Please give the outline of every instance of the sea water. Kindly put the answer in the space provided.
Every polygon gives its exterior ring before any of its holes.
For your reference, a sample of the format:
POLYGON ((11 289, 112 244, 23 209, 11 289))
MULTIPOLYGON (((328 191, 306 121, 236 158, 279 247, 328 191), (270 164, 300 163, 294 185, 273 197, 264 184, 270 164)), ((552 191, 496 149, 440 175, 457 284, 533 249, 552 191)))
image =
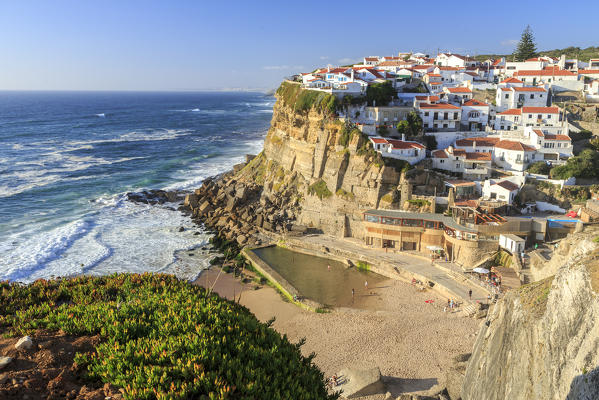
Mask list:
POLYGON ((208 255, 196 250, 206 244, 208 237, 172 204, 157 206, 133 203, 126 199, 127 192, 149 189, 195 189, 207 177, 219 174, 245 159, 245 154, 259 153, 271 118, 274 98, 260 93, 223 93, 201 92, 156 93, 111 92, 0 92, 0 280, 29 282, 38 278, 84 274, 107 274, 115 272, 172 272, 183 278, 192 279, 208 264, 208 255), (196 251, 193 259, 177 257, 183 251, 196 251))

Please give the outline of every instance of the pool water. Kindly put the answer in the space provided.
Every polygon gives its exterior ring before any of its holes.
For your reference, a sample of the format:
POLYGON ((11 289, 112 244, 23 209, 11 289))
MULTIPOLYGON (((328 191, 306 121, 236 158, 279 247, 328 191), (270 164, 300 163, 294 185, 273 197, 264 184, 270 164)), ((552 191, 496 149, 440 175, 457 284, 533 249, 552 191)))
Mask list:
POLYGON ((300 253, 276 246, 253 249, 254 253, 276 271, 307 298, 328 306, 350 306, 360 297, 370 292, 365 289, 366 280, 370 289, 387 278, 372 272, 358 270, 354 268, 349 268, 340 262, 321 257, 300 253), (352 298, 352 287, 355 291, 355 299, 352 298))

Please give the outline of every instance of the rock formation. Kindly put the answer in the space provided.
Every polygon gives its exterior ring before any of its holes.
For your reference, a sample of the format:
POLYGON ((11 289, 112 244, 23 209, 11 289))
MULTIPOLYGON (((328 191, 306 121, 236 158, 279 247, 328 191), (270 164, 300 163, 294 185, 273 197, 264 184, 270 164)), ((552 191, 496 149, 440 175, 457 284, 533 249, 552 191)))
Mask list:
POLYGON ((599 394, 599 247, 595 240, 599 234, 597 228, 591 228, 584 232, 573 234, 562 242, 548 269, 555 269, 555 275, 530 284, 507 294, 497 305, 481 328, 465 373, 462 394, 463 400, 536 399, 598 399, 599 394))

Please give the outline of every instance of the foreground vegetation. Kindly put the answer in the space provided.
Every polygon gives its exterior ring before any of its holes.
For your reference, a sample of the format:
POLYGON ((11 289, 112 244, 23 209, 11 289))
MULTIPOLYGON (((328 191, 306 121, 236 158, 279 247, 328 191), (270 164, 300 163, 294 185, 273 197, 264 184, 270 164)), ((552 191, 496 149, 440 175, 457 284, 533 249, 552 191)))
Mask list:
POLYGON ((281 99, 285 106, 290 107, 299 112, 308 112, 313 109, 326 114, 334 114, 339 106, 339 103, 335 95, 324 92, 313 90, 303 90, 299 84, 288 82, 283 82, 276 92, 277 96, 281 99))
POLYGON ((261 323, 244 307, 169 275, 145 275, 121 274, 107 277, 78 277, 73 279, 39 280, 30 285, 0 282, 0 329, 14 335, 23 335, 38 329, 62 330, 71 335, 101 335, 102 343, 90 354, 78 354, 75 360, 84 377, 97 383, 106 382, 123 388, 125 399, 240 399, 333 399, 337 396, 327 395, 322 374, 312 363, 313 356, 303 357, 300 351, 301 344, 294 345, 265 324, 261 323))

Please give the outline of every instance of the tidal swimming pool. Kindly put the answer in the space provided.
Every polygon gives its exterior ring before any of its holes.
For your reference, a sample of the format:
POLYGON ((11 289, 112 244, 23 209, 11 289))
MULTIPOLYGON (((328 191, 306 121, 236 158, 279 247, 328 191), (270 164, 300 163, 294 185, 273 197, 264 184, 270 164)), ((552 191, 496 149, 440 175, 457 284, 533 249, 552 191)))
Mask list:
POLYGON ((349 268, 340 262, 325 258, 301 253, 276 246, 271 246, 252 250, 255 254, 277 272, 300 292, 302 296, 328 306, 351 306, 355 300, 367 294, 365 284, 366 280, 370 289, 388 278, 372 272, 359 270, 355 268, 349 268), (352 287, 355 291, 355 299, 352 299, 352 287))

